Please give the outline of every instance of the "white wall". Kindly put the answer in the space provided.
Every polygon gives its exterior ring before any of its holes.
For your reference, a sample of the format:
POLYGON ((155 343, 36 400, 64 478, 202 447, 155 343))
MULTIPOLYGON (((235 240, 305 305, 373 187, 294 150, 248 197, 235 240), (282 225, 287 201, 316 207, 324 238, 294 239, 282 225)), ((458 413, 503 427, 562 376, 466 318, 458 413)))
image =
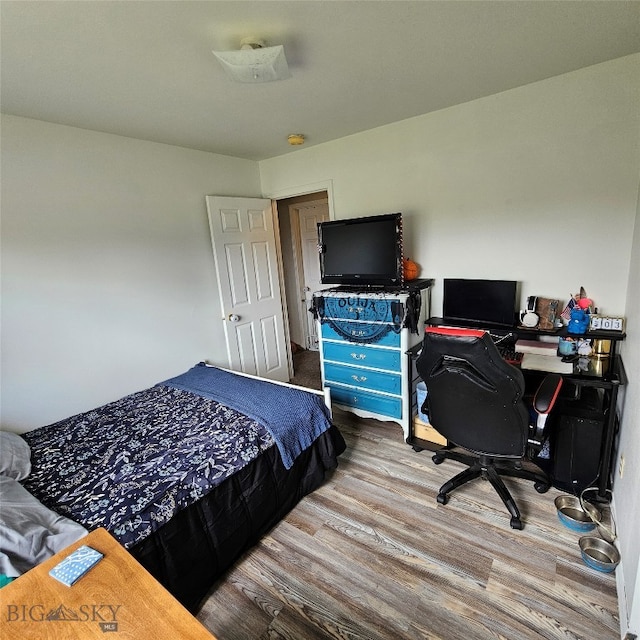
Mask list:
POLYGON ((254 162, 3 115, 2 132, 2 428, 28 430, 105 403, 179 373, 203 359, 226 364, 226 352, 205 205, 206 194, 260 196, 258 166, 254 162))
POLYGON ((482 99, 260 162, 263 193, 270 195, 312 182, 333 180, 335 217, 342 218, 401 210, 405 218, 405 254, 421 263, 423 276, 437 278, 433 301, 435 316, 441 309, 442 279, 446 277, 511 278, 522 282, 522 300, 530 294, 566 299, 583 285, 603 313, 623 313, 625 303, 637 189, 640 55, 635 55, 482 99))
POLYGON ((602 312, 627 315, 627 337, 622 350, 629 381, 621 400, 625 402, 618 449, 626 458, 623 478, 615 477, 614 502, 623 561, 617 574, 621 613, 621 631, 640 633, 640 578, 638 569, 640 508, 636 490, 640 484, 640 234, 638 195, 640 173, 640 55, 634 55, 458 106, 259 163, 264 194, 295 193, 298 185, 332 180, 334 209, 338 219, 401 210, 405 216, 405 254, 422 264, 422 276, 437 278, 432 307, 435 316, 441 311, 442 279, 446 277, 511 278, 522 282, 521 301, 532 294, 565 299, 583 285, 602 312))
POLYGON ((638 533, 640 529, 640 501, 637 496, 640 485, 640 201, 639 197, 633 240, 633 254, 627 291, 626 328, 627 338, 620 347, 629 381, 628 386, 622 390, 623 407, 614 484, 614 511, 620 536, 619 545, 623 562, 617 576, 619 600, 621 607, 621 620, 630 620, 630 628, 636 635, 640 634, 640 582, 638 533), (619 473, 620 455, 624 456, 623 475, 619 473))

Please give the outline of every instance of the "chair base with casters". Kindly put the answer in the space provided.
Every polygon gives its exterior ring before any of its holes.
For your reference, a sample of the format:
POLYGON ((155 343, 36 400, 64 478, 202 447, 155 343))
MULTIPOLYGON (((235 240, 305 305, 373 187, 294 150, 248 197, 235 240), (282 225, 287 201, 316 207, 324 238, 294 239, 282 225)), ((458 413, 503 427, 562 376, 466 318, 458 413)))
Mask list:
POLYGON ((544 493, 550 489, 551 482, 548 476, 541 470, 528 469, 510 464, 501 464, 501 461, 487 456, 481 456, 474 462, 471 456, 454 451, 448 448, 443 448, 435 453, 432 457, 434 464, 441 464, 446 458, 451 459, 471 465, 439 487, 437 502, 443 505, 447 504, 450 492, 475 479, 481 478, 490 482, 511 515, 510 525, 512 529, 521 530, 523 526, 520 512, 516 503, 500 476, 516 477, 534 481, 534 487, 538 493, 544 493))

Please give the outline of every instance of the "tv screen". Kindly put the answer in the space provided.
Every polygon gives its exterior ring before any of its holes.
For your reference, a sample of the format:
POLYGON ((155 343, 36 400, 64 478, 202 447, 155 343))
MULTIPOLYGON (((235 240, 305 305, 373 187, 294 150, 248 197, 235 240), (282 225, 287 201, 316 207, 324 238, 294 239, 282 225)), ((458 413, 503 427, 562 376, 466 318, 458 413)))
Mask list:
POLYGON ((517 282, 501 280, 455 279, 444 279, 443 316, 445 320, 460 321, 474 323, 485 323, 507 327, 513 327, 516 321, 516 302, 517 282))
POLYGON ((402 285, 403 276, 402 263, 402 213, 395 213, 367 217, 323 222, 318 224, 318 230, 321 276, 321 283, 355 286, 395 286, 402 285))

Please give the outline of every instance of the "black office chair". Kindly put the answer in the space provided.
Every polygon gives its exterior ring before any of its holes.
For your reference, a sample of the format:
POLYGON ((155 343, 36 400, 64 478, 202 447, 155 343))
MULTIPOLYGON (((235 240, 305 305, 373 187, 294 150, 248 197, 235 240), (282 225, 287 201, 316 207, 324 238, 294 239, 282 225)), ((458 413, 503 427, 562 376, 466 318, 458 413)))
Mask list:
POLYGON ((521 371, 504 360, 490 335, 483 331, 462 329, 426 328, 422 351, 416 363, 417 369, 427 388, 427 396, 422 411, 428 415, 431 425, 446 438, 449 444, 435 453, 433 460, 438 465, 447 457, 471 465, 440 487, 437 499, 440 504, 446 504, 451 491, 469 481, 479 477, 489 480, 511 514, 510 526, 515 529, 523 529, 520 511, 499 475, 532 479, 537 492, 543 493, 550 488, 550 479, 539 467, 524 463, 525 459, 532 459, 542 446, 546 419, 563 384, 560 374, 547 374, 536 393, 533 404, 538 416, 532 421, 530 412, 523 399, 525 386, 521 371), (455 451, 455 447, 463 448, 466 452, 455 451))

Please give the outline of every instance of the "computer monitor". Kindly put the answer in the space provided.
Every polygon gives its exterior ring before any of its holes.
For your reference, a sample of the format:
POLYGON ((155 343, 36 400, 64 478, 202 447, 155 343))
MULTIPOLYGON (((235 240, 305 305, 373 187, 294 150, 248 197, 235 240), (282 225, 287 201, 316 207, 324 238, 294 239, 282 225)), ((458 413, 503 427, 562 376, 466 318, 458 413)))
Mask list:
POLYGON ((483 324, 505 327, 513 327, 516 323, 517 282, 504 280, 460 279, 444 279, 443 316, 444 320, 450 322, 459 322, 471 324, 483 324))

